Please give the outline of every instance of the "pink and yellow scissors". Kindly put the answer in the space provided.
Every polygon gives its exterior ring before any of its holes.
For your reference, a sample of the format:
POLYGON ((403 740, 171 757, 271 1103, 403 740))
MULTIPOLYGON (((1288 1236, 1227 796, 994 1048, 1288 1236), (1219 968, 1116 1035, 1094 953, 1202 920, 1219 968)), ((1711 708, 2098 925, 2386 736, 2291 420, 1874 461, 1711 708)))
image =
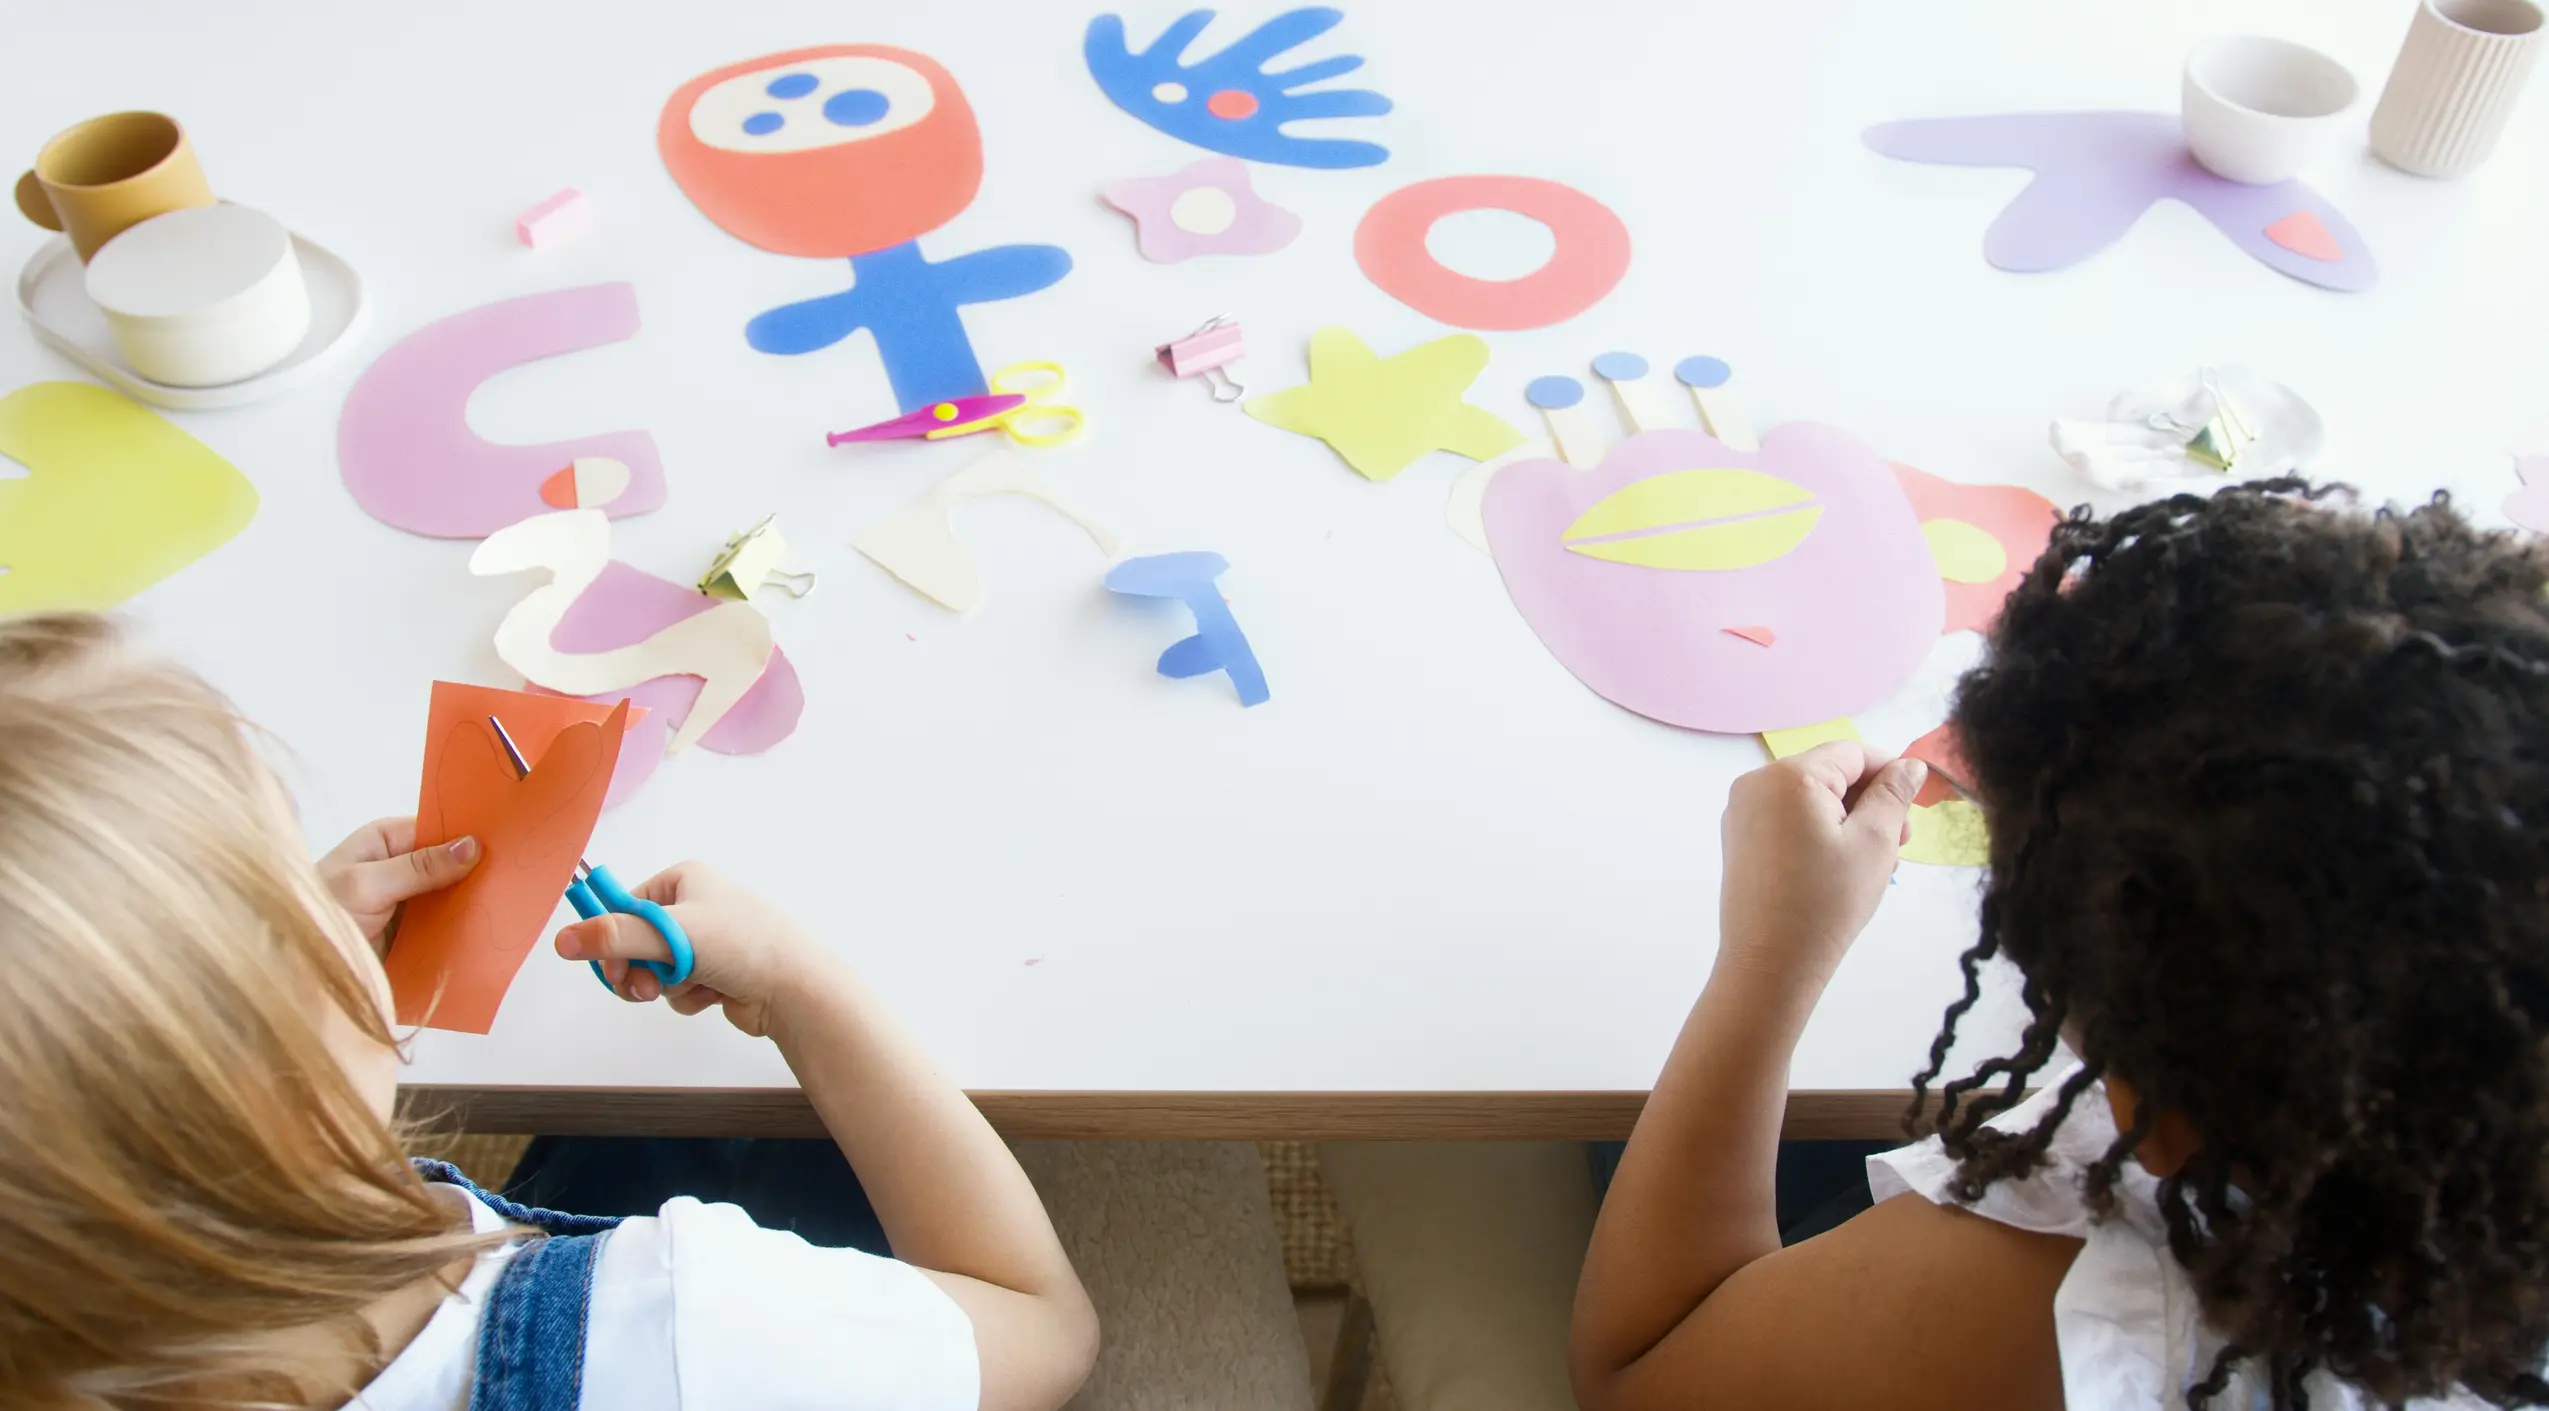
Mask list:
POLYGON ((1081 409, 1051 401, 1063 388, 1066 374, 1058 362, 1032 361, 1006 366, 991 376, 989 393, 940 401, 903 416, 858 429, 827 434, 828 446, 898 439, 944 439, 997 429, 1026 447, 1055 445, 1075 438, 1085 425, 1081 409))

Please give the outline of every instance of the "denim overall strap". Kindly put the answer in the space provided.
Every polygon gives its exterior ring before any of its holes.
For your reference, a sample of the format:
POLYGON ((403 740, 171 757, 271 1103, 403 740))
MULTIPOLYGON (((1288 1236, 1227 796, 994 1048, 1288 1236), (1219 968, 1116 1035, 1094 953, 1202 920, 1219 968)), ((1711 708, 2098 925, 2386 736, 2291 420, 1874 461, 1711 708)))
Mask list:
POLYGON ((616 1227, 621 1217, 576 1215, 521 1205, 480 1188, 463 1175, 456 1166, 441 1161, 413 1158, 410 1164, 426 1182, 454 1185, 470 1193, 509 1223, 531 1227, 553 1236, 569 1236, 599 1234, 616 1227))
POLYGON ((510 1259, 488 1297, 481 1319, 469 1411, 578 1411, 591 1285, 602 1241, 620 1219, 569 1214, 520 1205, 479 1188, 449 1163, 419 1159, 411 1163, 423 1180, 463 1188, 510 1223, 540 1230, 547 1238, 532 1241, 510 1259))
POLYGON ((469 1411, 578 1411, 592 1277, 605 1233, 552 1237, 534 1241, 511 1258, 487 1301, 481 1321, 469 1411))

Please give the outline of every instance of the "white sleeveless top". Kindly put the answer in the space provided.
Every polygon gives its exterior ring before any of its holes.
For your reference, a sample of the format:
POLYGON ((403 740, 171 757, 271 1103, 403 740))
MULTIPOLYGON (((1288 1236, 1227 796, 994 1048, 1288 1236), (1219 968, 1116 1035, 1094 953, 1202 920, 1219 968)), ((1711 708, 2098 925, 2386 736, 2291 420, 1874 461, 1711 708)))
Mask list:
MULTIPOLYGON (((2113 1219, 2094 1222, 2082 1193, 2082 1177, 2118 1137, 2103 1083, 2084 1089, 2049 1146, 2046 1163, 2028 1178, 1995 1183, 1970 1211, 2027 1231, 2082 1239, 2085 1244, 2056 1293, 2054 1315, 2067 1411, 2185 1411, 2187 1389, 2208 1374, 2224 1340, 2203 1323, 2188 1273, 2168 1251, 2155 1178, 2130 1159, 2120 1168, 2113 1219)), ((1878 1202, 1909 1191, 1941 1205, 1955 1203, 1946 1191, 1957 1166, 1936 1138, 1867 1159, 1871 1194, 1878 1202)), ((2272 1401, 2260 1379, 2245 1364, 2211 1403, 2212 1411, 2265 1411, 2272 1401)), ((2375 1404, 2323 1370, 2304 1383, 2313 1411, 2364 1411, 2375 1404)), ((2068 1072, 2048 1080, 2040 1094, 1991 1122, 1993 1128, 2029 1130, 2051 1106, 2068 1072)), ((2466 1395, 2409 1402, 2410 1411, 2486 1411, 2487 1404, 2466 1395)))

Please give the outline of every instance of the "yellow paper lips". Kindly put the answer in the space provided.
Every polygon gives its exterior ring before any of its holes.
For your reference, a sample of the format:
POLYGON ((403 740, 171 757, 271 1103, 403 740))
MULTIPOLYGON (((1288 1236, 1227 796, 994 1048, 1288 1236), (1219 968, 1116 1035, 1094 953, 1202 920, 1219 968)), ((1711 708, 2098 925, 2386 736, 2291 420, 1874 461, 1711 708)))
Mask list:
POLYGON ((1784 478, 1751 470, 1726 468, 1673 471, 1644 478, 1596 502, 1561 535, 1570 552, 1614 562, 1661 569, 1726 571, 1745 569, 1775 560, 1794 550, 1812 531, 1824 511, 1812 492, 1784 478))

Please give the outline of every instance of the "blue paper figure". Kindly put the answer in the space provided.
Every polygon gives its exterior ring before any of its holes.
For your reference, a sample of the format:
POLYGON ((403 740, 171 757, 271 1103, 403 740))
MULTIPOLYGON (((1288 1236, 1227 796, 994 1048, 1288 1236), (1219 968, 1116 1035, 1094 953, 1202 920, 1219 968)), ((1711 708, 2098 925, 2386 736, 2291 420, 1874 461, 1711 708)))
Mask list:
POLYGON ((985 391, 985 382, 960 314, 966 304, 1017 297, 1049 287, 1072 268, 1068 254, 1051 246, 1003 246, 931 263, 915 244, 972 204, 983 176, 983 148, 973 110, 951 73, 929 56, 883 44, 835 44, 789 50, 719 67, 692 78, 672 95, 658 115, 657 146, 670 175, 705 216, 731 234, 773 254, 850 261, 853 289, 768 311, 746 325, 747 342, 758 351, 791 355, 829 347, 861 329, 871 332, 902 412, 985 391))
POLYGON ((983 394, 988 388, 958 311, 965 305, 1019 297, 1049 287, 1072 269, 1068 252, 1051 245, 1012 245, 979 250, 933 264, 922 255, 915 241, 850 259, 855 283, 850 290, 772 309, 749 321, 745 334, 752 348, 769 354, 799 354, 826 348, 864 328, 873 334, 900 410, 909 413, 943 400, 983 394))
POLYGON ((1204 550, 1136 557, 1112 567, 1103 580, 1109 590, 1128 596, 1177 599, 1185 603, 1194 616, 1199 631, 1167 647, 1158 660, 1158 673, 1177 680, 1220 670, 1227 672, 1243 706, 1254 706, 1271 698, 1261 667, 1215 582, 1228 566, 1222 555, 1204 550))
POLYGON ((1308 7, 1281 14, 1212 56, 1190 65, 1180 63, 1183 52, 1216 15, 1211 9, 1188 12, 1138 55, 1130 50, 1121 16, 1103 13, 1090 23, 1083 48, 1092 76, 1114 104, 1166 135, 1205 149, 1248 160, 1319 169, 1355 168, 1380 164, 1388 158, 1388 149, 1371 142, 1287 136, 1281 129, 1294 121, 1383 115, 1393 109, 1389 98, 1367 89, 1295 90, 1360 68, 1360 56, 1333 56, 1273 74, 1263 64, 1336 26, 1344 16, 1336 8, 1308 7))

